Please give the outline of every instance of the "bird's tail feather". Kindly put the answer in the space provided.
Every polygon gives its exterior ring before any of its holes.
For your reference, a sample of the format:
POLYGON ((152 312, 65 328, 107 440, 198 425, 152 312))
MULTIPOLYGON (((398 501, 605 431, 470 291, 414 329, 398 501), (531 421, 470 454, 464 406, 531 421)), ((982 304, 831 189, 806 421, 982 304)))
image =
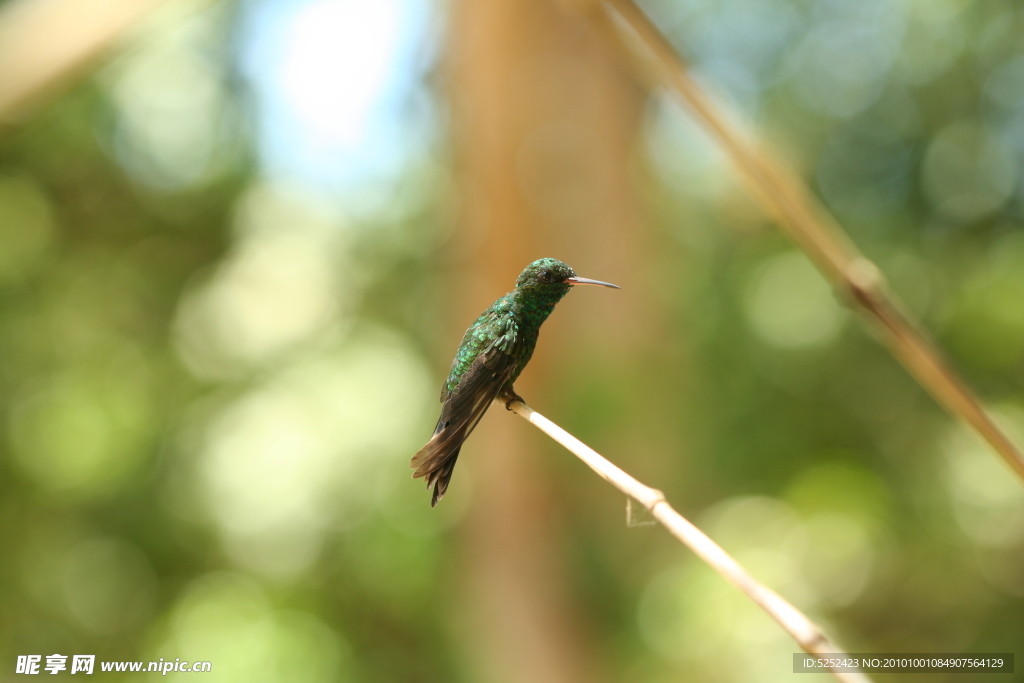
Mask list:
POLYGON ((432 508, 444 496, 462 445, 475 428, 492 402, 506 384, 515 366, 511 357, 499 350, 494 350, 479 357, 463 377, 457 390, 450 394, 445 394, 441 415, 436 425, 433 438, 413 456, 410 464, 414 470, 413 477, 426 477, 428 490, 433 485, 432 508))
POLYGON ((426 479, 427 489, 434 488, 431 500, 431 507, 435 507, 437 503, 445 494, 454 469, 455 464, 463 443, 468 433, 457 435, 455 432, 464 430, 443 429, 435 434, 428 443, 415 454, 409 465, 414 468, 413 478, 422 477, 426 479))
POLYGON ((431 503, 431 507, 435 507, 445 494, 459 453, 464 442, 475 428, 493 397, 488 397, 477 401, 478 406, 463 417, 454 421, 446 419, 447 415, 443 414, 436 426, 434 436, 411 459, 410 466, 414 469, 413 478, 426 477, 427 488, 434 487, 431 503))

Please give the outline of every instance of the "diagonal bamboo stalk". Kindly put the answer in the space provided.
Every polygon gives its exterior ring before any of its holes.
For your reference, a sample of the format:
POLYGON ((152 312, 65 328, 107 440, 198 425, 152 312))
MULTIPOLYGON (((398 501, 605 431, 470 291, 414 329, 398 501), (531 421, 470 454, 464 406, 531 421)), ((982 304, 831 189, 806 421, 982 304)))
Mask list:
MULTIPOLYGON (((535 426, 574 454, 604 479, 649 510, 654 518, 702 560, 759 606, 788 632, 805 652, 814 655, 831 655, 842 657, 843 651, 832 644, 817 625, 782 597, 755 579, 734 559, 706 535, 671 507, 662 492, 643 484, 521 401, 515 401, 508 408, 535 426)), ((829 670, 842 683, 871 683, 865 674, 829 670)))
POLYGON ((14 0, 0 8, 0 137, 22 124, 39 108, 90 71, 113 45, 152 11, 168 0, 14 0))
POLYGON ((723 114, 711 97, 693 80, 686 65, 669 42, 633 0, 569 0, 651 86, 666 86, 675 91, 726 153, 756 199, 794 243, 806 253, 845 300, 861 313, 890 351, 947 412, 969 424, 1002 458, 1011 469, 1024 481, 1024 457, 1006 434, 999 428, 964 381, 943 356, 928 334, 911 318, 897 298, 889 290, 879 269, 863 256, 835 220, 784 161, 747 138, 723 114))

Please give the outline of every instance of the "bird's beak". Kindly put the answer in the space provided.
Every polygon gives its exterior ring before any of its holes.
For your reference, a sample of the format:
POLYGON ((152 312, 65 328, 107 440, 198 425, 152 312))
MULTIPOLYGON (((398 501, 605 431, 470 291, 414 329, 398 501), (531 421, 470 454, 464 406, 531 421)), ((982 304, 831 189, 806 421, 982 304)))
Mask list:
POLYGON ((572 285, 595 285, 619 289, 619 286, 609 283, 586 278, 579 277, 570 277, 564 280, 565 283, 572 285))

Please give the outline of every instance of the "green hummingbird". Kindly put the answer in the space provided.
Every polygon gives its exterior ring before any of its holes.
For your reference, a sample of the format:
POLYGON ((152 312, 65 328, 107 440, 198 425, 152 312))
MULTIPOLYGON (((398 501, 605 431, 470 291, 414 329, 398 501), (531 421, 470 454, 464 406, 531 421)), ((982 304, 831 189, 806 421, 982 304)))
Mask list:
POLYGON ((515 290, 498 299, 470 326, 463 338, 452 364, 450 373, 441 390, 442 411, 431 440, 410 459, 414 478, 425 477, 428 490, 433 486, 431 508, 445 495, 461 447, 493 401, 500 397, 508 409, 513 401, 522 400, 514 391, 513 385, 533 354, 541 326, 556 305, 574 285, 584 284, 620 288, 610 283, 578 277, 567 264, 552 258, 542 258, 528 265, 517 278, 515 290))

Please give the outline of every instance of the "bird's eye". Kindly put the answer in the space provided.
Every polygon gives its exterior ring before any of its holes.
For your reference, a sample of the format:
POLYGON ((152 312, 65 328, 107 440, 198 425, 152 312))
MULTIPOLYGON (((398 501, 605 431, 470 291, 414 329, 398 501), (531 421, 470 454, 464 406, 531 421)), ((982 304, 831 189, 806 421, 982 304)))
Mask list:
POLYGON ((551 272, 548 270, 543 270, 539 275, 540 280, 546 282, 551 282, 551 272))

